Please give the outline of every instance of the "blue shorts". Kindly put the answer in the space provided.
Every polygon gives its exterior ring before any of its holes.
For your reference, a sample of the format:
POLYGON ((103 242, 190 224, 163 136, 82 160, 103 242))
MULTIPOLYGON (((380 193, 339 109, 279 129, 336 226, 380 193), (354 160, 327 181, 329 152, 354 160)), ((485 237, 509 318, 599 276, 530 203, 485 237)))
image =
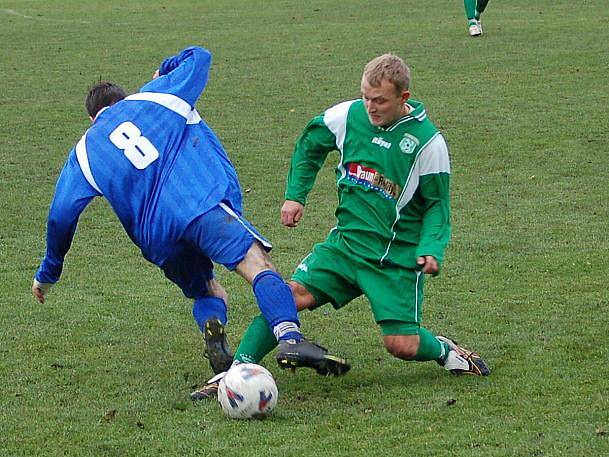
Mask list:
POLYGON ((213 278, 213 263, 221 264, 231 271, 242 261, 249 249, 255 241, 259 241, 266 250, 270 251, 272 246, 249 222, 223 203, 221 203, 192 221, 187 228, 175 249, 161 267, 167 278, 179 286, 187 297, 196 299, 208 295, 207 282, 213 278))

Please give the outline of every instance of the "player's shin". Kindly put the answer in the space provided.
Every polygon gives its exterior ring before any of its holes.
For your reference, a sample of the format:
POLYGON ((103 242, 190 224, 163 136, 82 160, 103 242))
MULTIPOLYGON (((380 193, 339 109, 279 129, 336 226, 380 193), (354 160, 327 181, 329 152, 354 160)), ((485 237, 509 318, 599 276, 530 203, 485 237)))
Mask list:
POLYGON ((294 339, 298 342, 302 337, 299 327, 299 322, 295 303, 290 288, 279 274, 271 270, 267 270, 258 274, 254 279, 252 283, 253 290, 262 314, 268 323, 274 334, 277 340, 290 339, 294 339))
POLYGON ((270 352, 277 346, 277 340, 269 328, 268 324, 262 315, 255 317, 247 329, 235 353, 235 360, 245 363, 258 363, 270 352))
POLYGON ((434 337, 429 331, 422 327, 419 327, 419 336, 420 340, 418 349, 414 360, 421 361, 440 361, 445 358, 448 352, 448 348, 443 346, 443 344, 434 337))

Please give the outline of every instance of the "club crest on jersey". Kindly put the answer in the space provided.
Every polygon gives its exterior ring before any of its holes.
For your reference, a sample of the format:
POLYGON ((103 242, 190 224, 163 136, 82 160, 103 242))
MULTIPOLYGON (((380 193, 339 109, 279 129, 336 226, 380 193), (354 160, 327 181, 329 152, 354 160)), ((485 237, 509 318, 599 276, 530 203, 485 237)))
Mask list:
POLYGON ((401 186, 393 182, 375 169, 364 166, 358 163, 349 163, 347 170, 347 176, 349 180, 381 192, 384 197, 390 199, 397 199, 399 196, 402 190, 401 186))
POLYGON ((419 144, 419 140, 415 137, 405 132, 403 139, 400 141, 399 146, 402 152, 406 154, 412 154, 416 148, 419 144))

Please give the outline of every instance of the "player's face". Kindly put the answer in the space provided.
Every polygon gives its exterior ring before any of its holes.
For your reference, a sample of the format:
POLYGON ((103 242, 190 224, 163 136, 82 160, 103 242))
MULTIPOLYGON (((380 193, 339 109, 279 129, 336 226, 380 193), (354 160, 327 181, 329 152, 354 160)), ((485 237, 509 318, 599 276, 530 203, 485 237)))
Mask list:
POLYGON ((370 122, 374 125, 384 127, 390 125, 400 118, 405 112, 404 104, 411 94, 407 91, 403 91, 402 93, 398 93, 393 83, 383 79, 381 83, 378 87, 371 86, 364 76, 361 83, 362 98, 366 108, 370 122))

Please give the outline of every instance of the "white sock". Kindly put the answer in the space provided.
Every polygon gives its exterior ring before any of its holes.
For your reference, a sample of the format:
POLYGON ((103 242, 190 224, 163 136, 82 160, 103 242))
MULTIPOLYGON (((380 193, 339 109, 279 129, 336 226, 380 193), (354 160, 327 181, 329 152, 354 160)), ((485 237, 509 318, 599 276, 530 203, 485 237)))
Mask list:
POLYGON ((298 325, 295 322, 285 321, 281 322, 273 327, 273 333, 278 340, 286 334, 292 332, 301 333, 298 325))

